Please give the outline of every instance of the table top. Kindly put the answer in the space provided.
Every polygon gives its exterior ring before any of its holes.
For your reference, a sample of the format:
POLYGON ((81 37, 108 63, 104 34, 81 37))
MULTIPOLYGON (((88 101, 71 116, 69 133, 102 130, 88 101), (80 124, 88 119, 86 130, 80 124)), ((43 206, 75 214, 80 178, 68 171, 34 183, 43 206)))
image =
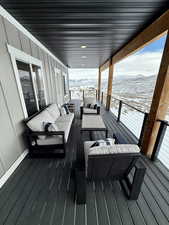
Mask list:
POLYGON ((83 115, 82 122, 82 129, 106 129, 106 127, 101 116, 99 115, 83 115))

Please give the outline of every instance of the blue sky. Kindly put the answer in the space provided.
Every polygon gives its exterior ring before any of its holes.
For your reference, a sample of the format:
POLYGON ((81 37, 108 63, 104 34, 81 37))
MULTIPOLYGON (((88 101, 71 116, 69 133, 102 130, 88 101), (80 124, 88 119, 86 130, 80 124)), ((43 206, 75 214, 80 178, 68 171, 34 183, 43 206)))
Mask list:
POLYGON ((149 52, 162 52, 164 48, 164 46, 166 39, 166 35, 163 37, 162 37, 158 40, 148 45, 139 51, 140 53, 149 52))
MULTIPOLYGON (((157 75, 159 68, 164 47, 166 38, 166 36, 164 36, 150 44, 146 46, 132 55, 124 59, 115 65, 114 77, 115 76, 136 76, 141 74, 142 75, 146 76, 157 75)), ((70 69, 69 72, 70 79, 81 79, 86 78, 84 79, 89 79, 94 78, 92 79, 97 79, 98 75, 98 69, 89 69, 83 68, 85 69, 79 68, 81 69, 70 69)), ((108 75, 108 70, 102 74, 102 77, 106 79, 108 75)))

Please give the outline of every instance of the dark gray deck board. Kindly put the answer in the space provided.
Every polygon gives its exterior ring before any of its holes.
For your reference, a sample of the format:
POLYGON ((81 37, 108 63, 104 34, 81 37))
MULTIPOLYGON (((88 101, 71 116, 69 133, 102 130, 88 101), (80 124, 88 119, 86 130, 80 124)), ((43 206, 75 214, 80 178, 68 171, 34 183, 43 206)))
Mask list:
MULTIPOLYGON (((79 118, 79 112, 77 112, 75 121, 74 121, 68 143, 67 155, 65 159, 32 159, 26 158, 7 182, 0 191, 0 224, 11 225, 55 225, 53 224, 62 225, 169 225, 169 178, 168 171, 159 163, 154 163, 143 157, 143 164, 147 167, 147 171, 142 188, 141 193, 137 201, 129 201, 125 196, 120 186, 119 182, 88 182, 87 187, 87 201, 86 205, 76 205, 74 199, 74 183, 71 174, 71 169, 76 158, 76 153, 81 150, 81 144, 79 144, 80 134, 80 126, 81 122, 79 118)), ((102 115, 109 132, 109 137, 113 137, 114 133, 118 138, 119 143, 137 143, 136 138, 120 124, 117 123, 114 116, 110 113, 102 109, 102 115)), ((93 139, 99 139, 104 138, 104 132, 94 132, 93 139)), ((83 136, 83 141, 89 139, 89 135, 86 132, 83 136)), ((76 107, 78 110, 78 101, 76 107)))

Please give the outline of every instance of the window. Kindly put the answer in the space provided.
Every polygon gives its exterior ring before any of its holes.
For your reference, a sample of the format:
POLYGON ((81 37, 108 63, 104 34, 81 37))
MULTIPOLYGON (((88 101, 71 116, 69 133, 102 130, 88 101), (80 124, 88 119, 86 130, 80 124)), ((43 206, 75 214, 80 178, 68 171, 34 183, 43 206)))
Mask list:
POLYGON ((68 80, 65 78, 67 78, 67 74, 64 73, 62 77, 63 81, 64 95, 64 96, 68 94, 68 80))
POLYGON ((37 112, 38 108, 36 102, 35 94, 34 92, 32 79, 31 74, 30 68, 29 64, 24 63, 19 61, 16 61, 17 66, 19 74, 20 81, 24 98, 27 111, 28 115, 29 116, 30 116, 36 112, 37 112))
POLYGON ((35 83, 35 87, 37 95, 38 103, 40 109, 44 108, 46 104, 45 97, 45 92, 43 79, 42 74, 41 68, 35 65, 32 65, 32 69, 33 77, 35 83))
POLYGON ((8 51, 10 54, 16 80, 17 84, 23 111, 25 118, 32 115, 40 109, 45 108, 43 107, 47 105, 46 97, 46 93, 45 84, 43 78, 43 71, 42 62, 39 60, 13 47, 9 45, 8 46, 8 51))

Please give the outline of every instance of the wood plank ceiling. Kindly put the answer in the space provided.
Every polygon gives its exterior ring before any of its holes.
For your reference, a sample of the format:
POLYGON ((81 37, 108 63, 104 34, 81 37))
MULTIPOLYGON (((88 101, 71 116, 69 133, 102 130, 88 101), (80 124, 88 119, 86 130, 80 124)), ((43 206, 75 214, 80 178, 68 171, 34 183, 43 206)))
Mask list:
POLYGON ((137 34, 150 24, 164 12, 168 9, 168 0, 56 0, 1 0, 1 5, 9 12, 23 25, 42 42, 63 62, 70 67, 77 68, 95 68, 104 63, 110 56, 116 52, 137 34), (88 47, 86 48, 81 48, 82 44, 88 47))

